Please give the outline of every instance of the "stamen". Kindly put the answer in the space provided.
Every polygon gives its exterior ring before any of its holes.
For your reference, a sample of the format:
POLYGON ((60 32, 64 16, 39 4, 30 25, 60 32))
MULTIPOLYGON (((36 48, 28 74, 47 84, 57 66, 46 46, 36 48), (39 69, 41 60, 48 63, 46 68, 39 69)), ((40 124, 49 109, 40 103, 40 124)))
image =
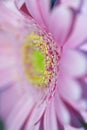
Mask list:
POLYGON ((56 64, 57 60, 56 51, 55 51, 56 49, 53 43, 49 43, 54 41, 50 40, 50 36, 49 39, 44 33, 40 34, 36 33, 37 32, 32 32, 25 40, 24 46, 23 46, 22 50, 23 56, 24 70, 26 74, 26 76, 28 80, 32 85, 33 83, 33 86, 39 88, 44 88, 42 87, 46 88, 49 87, 51 83, 53 78, 56 74, 56 67, 57 69, 56 64))

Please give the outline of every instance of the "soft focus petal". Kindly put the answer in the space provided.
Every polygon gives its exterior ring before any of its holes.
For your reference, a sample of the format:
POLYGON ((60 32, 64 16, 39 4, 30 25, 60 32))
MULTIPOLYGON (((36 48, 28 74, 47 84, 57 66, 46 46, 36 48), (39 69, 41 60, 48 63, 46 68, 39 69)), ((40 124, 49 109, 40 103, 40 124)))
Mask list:
POLYGON ((31 3, 31 0, 26 0, 26 4, 27 8, 29 11, 31 15, 32 17, 33 15, 33 17, 40 25, 44 26, 44 22, 41 16, 40 12, 39 1, 33 0, 32 1, 31 3))
POLYGON ((18 102, 11 113, 11 114, 8 119, 7 124, 7 126, 8 130, 17 130, 21 129, 25 121, 30 114, 34 106, 34 102, 30 96, 26 95, 24 95, 18 102))
POLYGON ((65 5, 63 6, 66 6, 74 9, 79 10, 80 6, 81 8, 82 0, 61 0, 61 3, 65 5))
POLYGON ((48 25, 49 19, 51 11, 50 13, 50 0, 41 0, 43 1, 40 0, 39 3, 40 12, 42 19, 47 27, 48 25))
POLYGON ((87 16, 87 0, 84 0, 83 2, 82 13, 87 16))
POLYGON ((82 110, 84 111, 81 110, 81 114, 85 122, 87 123, 87 109, 86 111, 82 110))
POLYGON ((75 128, 73 127, 68 125, 67 127, 66 125, 64 130, 86 130, 83 128, 75 128))
POLYGON ((6 87, 7 89, 6 85, 7 86, 13 82, 13 83, 17 81, 18 79, 18 75, 17 70, 11 67, 10 69, 1 70, 0 73, 0 91, 3 91, 6 87))
POLYGON ((60 76, 58 80, 58 90, 56 90, 60 93, 64 100, 68 101, 68 102, 72 101, 70 102, 77 100, 81 97, 81 89, 79 85, 79 83, 78 83, 72 79, 69 79, 71 78, 63 75, 65 74, 60 75, 60 76))
POLYGON ((79 48, 83 51, 87 52, 87 42, 83 43, 85 44, 80 45, 80 47, 79 48))
POLYGON ((54 130, 58 130, 58 124, 56 116, 55 109, 54 100, 52 100, 50 104, 49 104, 44 116, 44 130, 52 130, 50 129, 54 130))
POLYGON ((86 39, 87 41, 87 17, 83 15, 78 15, 75 23, 73 29, 72 33, 65 44, 65 48, 73 48, 77 47, 81 44, 85 42, 86 39))
MULTIPOLYGON (((87 123, 87 101, 80 101, 82 100, 75 102, 71 102, 72 105, 75 110, 79 112, 83 119, 83 121, 81 118, 81 122, 87 123)), ((79 119, 78 116, 77 118, 79 119)))
POLYGON ((9 116, 12 110, 12 108, 13 110, 16 105, 19 99, 20 100, 21 99, 23 95, 23 91, 21 91, 21 86, 17 86, 15 82, 10 82, 12 83, 9 83, 5 86, 8 88, 6 88, 2 91, 0 91, 0 116, 3 117, 5 125, 6 125, 7 121, 7 119, 9 116))
POLYGON ((62 45, 64 42, 64 41, 67 37, 68 33, 69 33, 72 22, 72 15, 70 11, 66 8, 62 6, 61 6, 57 8, 56 6, 50 15, 49 24, 48 29, 49 27, 49 32, 51 32, 55 40, 57 41, 58 45, 62 45))
POLYGON ((79 76, 80 78, 80 76, 85 74, 86 73, 87 65, 86 59, 82 53, 78 52, 75 50, 68 50, 64 52, 63 51, 61 62, 61 68, 64 72, 65 73, 68 75, 75 76, 79 76))
POLYGON ((66 124, 70 123, 70 115, 67 109, 60 98, 58 94, 56 92, 55 99, 55 107, 57 116, 59 120, 60 123, 61 121, 62 125, 64 124, 66 124))
POLYGON ((25 130, 38 130, 42 129, 41 122, 40 124, 41 119, 37 124, 33 125, 28 128, 25 128, 25 130))
POLYGON ((46 108, 46 102, 42 103, 44 104, 37 104, 32 113, 30 119, 27 124, 26 126, 26 130, 30 128, 31 126, 36 124, 41 118, 46 108))
MULTIPOLYGON (((4 27, 3 25, 0 33, 0 64, 1 62, 0 67, 0 91, 3 91, 4 88, 13 82, 13 83, 18 79, 18 75, 17 64, 14 46, 15 44, 12 37, 10 37, 12 36, 7 34, 3 31, 3 27, 4 27)), ((4 29, 6 29, 5 27, 4 29)), ((10 31, 10 28, 9 29, 10 31)))
POLYGON ((9 56, 2 56, 1 54, 0 59, 0 63, 3 63, 1 64, 0 65, 0 70, 6 68, 16 65, 14 64, 16 63, 14 58, 11 56, 7 57, 9 56), (6 65, 6 63, 7 63, 7 64, 6 65))
MULTIPOLYGON (((12 29, 13 32, 16 28, 14 27, 18 27, 22 26, 24 18, 25 17, 21 15, 21 14, 16 8, 12 2, 11 5, 9 1, 5 2, 7 3, 3 2, 1 3, 0 8, 0 17, 1 17, 0 21, 0 25, 1 31, 0 29, 1 33, 3 28, 4 30, 8 28, 9 28, 8 31, 9 33, 9 29, 12 29), (4 12, 6 13, 3 13, 4 12), (5 25, 7 26, 4 26, 5 25)), ((1 35, 3 34, 2 32, 1 35)), ((7 35, 9 35, 8 33, 7 35)))
POLYGON ((25 2, 25 0, 15 0, 16 2, 17 7, 20 9, 25 2))
MULTIPOLYGON (((5 1, 3 1, 4 4, 8 9, 10 9, 11 11, 16 13, 16 15, 22 16, 21 13, 16 9, 16 7, 14 3, 16 3, 14 2, 15 0, 8 0, 7 1, 5 0, 5 1)), ((4 11, 6 11, 4 10, 4 11)), ((5 9, 5 8, 4 8, 5 9)))

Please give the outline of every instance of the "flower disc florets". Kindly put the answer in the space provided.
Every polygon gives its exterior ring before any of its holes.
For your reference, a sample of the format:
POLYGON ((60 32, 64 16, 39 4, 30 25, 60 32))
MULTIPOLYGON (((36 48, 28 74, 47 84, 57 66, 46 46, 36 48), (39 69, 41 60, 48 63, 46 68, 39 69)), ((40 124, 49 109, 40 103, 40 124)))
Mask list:
POLYGON ((52 86, 56 83, 56 79, 58 70, 59 54, 58 49, 51 37, 52 36, 48 35, 45 33, 41 31, 39 33, 35 32, 31 32, 29 36, 26 37, 22 52, 23 52, 23 56, 24 70, 26 74, 28 81, 36 87, 39 88, 46 88, 50 86, 52 86))

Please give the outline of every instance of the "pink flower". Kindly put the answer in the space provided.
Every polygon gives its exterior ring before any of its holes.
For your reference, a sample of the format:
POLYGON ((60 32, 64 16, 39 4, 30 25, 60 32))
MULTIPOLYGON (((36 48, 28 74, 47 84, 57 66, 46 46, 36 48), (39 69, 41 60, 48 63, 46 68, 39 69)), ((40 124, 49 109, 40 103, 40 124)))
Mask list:
POLYGON ((62 0, 54 6, 52 10, 50 10, 50 4, 49 0, 45 0, 41 1, 33 0, 32 1, 28 0, 16 0, 16 5, 20 10, 24 3, 29 13, 23 12, 24 9, 19 11, 16 8, 13 2, 9 1, 1 2, 0 7, 0 70, 0 86, 1 106, 0 110, 1 116, 4 120, 6 124, 6 130, 85 130, 87 127, 87 96, 86 92, 87 88, 87 19, 86 8, 82 2, 83 1, 78 0, 69 2, 69 0, 62 0))

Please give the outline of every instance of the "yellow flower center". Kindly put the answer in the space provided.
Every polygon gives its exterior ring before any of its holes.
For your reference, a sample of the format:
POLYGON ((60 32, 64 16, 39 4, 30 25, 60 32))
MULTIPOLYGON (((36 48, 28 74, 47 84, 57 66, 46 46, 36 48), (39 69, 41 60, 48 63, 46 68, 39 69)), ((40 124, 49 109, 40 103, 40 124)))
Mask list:
POLYGON ((53 74, 52 75, 53 65, 52 61, 53 57, 52 53, 51 55, 49 55, 50 47, 47 42, 42 38, 44 37, 37 35, 39 34, 32 33, 26 38, 23 48, 23 58, 24 66, 24 70, 26 74, 27 78, 31 84, 32 83, 35 87, 41 87, 39 88, 46 87, 47 87, 49 83, 51 78, 52 78, 53 74))

